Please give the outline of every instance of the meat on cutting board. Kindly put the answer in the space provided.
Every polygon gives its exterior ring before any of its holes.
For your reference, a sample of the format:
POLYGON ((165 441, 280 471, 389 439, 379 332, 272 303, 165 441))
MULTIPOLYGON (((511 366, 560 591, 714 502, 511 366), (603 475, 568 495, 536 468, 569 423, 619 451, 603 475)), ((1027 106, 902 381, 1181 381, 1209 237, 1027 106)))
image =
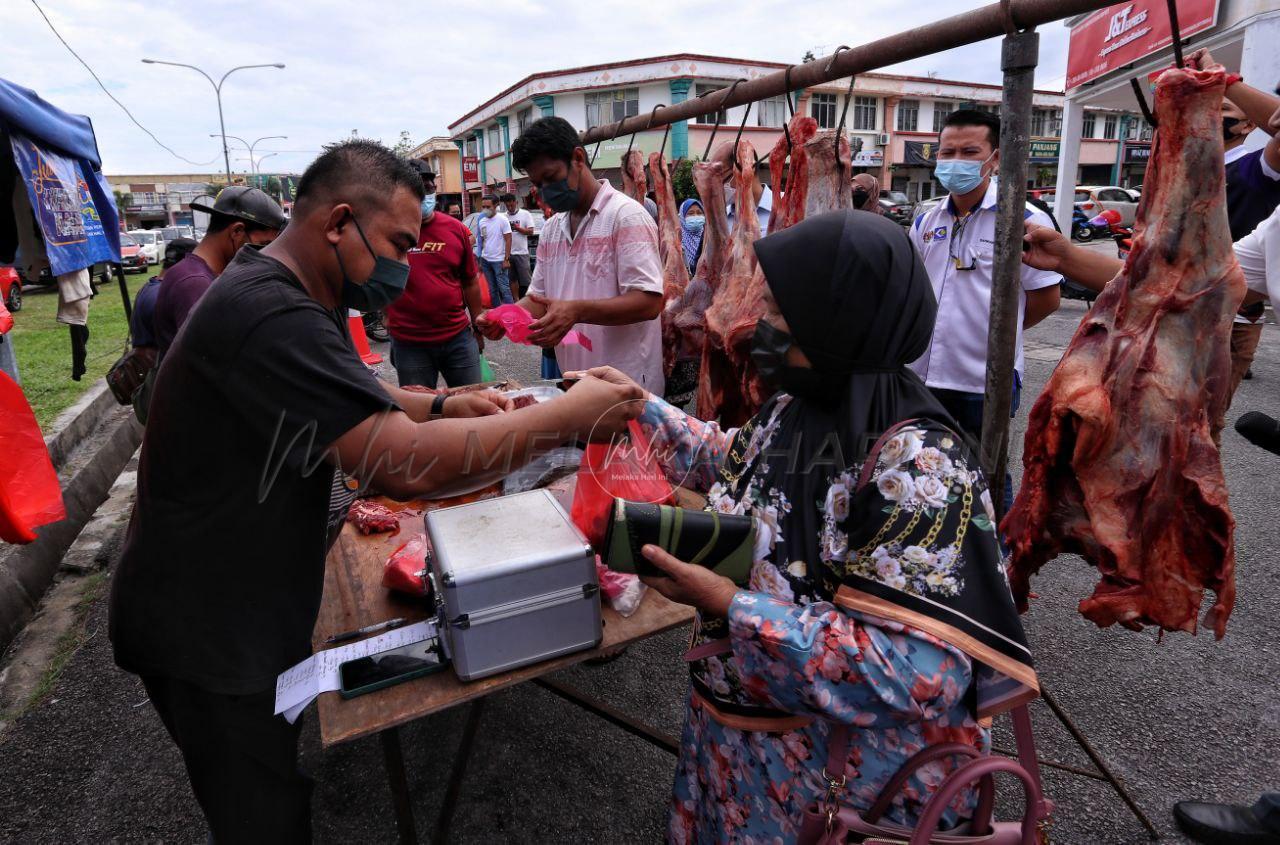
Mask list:
POLYGON ((1244 292, 1243 276, 1233 254, 1226 213, 1220 112, 1224 91, 1224 73, 1172 69, 1159 76, 1154 97, 1158 126, 1131 252, 1122 271, 1096 300, 1031 413, 1024 448, 1024 476, 1018 499, 1002 526, 1012 547, 1011 581, 1020 606, 1025 609, 1031 576, 1059 552, 1079 553, 1102 574, 1093 594, 1080 603, 1080 612, 1101 627, 1117 623, 1136 630, 1147 624, 1194 633, 1205 588, 1217 594, 1203 621, 1221 639, 1235 600, 1233 522, 1220 457, 1209 430, 1216 412, 1228 402, 1231 323, 1244 292))
POLYGON ((624 193, 642 204, 648 191, 647 182, 644 166, 645 159, 642 152, 633 149, 626 152, 621 163, 621 169, 624 193))
POLYGON ((347 521, 353 524, 361 533, 366 535, 375 533, 392 532, 397 532, 399 528, 399 521, 397 515, 387 507, 369 499, 357 499, 351 506, 346 517, 347 521))
POLYGON ((818 131, 817 121, 812 117, 796 114, 789 123, 787 132, 775 145, 769 157, 772 197, 772 209, 769 226, 769 234, 777 232, 796 224, 804 218, 809 181, 808 154, 807 143, 818 131))
POLYGON ((667 163, 660 152, 650 154, 649 160, 658 211, 659 252, 663 270, 664 309, 661 315, 665 374, 669 377, 677 360, 680 343, 680 332, 675 323, 679 305, 689 284, 689 277, 683 251, 680 220, 667 163))
MULTIPOLYGON (((706 313, 707 337, 704 346, 698 393, 698 416, 704 419, 719 419, 724 426, 740 426, 748 420, 768 397, 750 358, 749 345, 757 321, 763 313, 764 275, 759 269, 753 244, 761 235, 757 215, 745 214, 737 217, 730 239, 727 261, 722 270, 720 284, 713 289, 712 302, 706 313)), ((733 178, 738 197, 751 197, 755 184, 755 150, 748 141, 738 141, 735 152, 736 162, 733 178)))

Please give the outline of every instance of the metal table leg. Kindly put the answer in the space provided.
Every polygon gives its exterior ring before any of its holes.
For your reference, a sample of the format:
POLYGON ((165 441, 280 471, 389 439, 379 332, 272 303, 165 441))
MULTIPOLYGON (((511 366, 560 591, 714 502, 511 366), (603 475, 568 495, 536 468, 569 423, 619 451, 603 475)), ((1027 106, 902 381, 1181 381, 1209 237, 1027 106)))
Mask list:
POLYGON ((484 698, 478 698, 471 705, 461 741, 456 754, 432 841, 440 845, 447 842, 453 817, 455 811, 483 709, 484 698))
POLYGON ((627 732, 644 740, 655 746, 672 754, 678 754, 678 739, 637 721, 623 713, 598 700, 585 695, 572 686, 545 678, 534 678, 533 683, 580 707, 602 718, 627 732))
POLYGON ((384 756, 384 762, 392 795, 399 842, 403 845, 410 845, 417 841, 415 824, 409 795, 398 726, 383 730, 379 734, 384 756))

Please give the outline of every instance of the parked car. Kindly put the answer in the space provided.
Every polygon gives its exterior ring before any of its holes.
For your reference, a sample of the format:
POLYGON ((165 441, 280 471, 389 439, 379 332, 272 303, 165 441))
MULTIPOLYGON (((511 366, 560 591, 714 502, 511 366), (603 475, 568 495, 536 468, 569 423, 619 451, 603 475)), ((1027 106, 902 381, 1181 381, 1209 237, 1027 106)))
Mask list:
POLYGON ((164 252, 164 241, 161 233, 156 230, 131 230, 126 233, 138 243, 142 253, 146 257, 148 264, 158 264, 162 260, 164 252))
POLYGON ((1075 204, 1091 218, 1107 210, 1117 210, 1121 215, 1121 223, 1126 226, 1132 226, 1136 219, 1137 201, 1127 189, 1116 186, 1077 186, 1075 204))
POLYGON ((885 196, 880 196, 879 203, 882 214, 891 220, 904 226, 910 226, 914 219, 912 212, 912 205, 908 202, 897 202, 885 196))
POLYGON ((21 278, 14 268, 0 265, 0 297, 9 311, 14 312, 20 311, 23 303, 21 278))
POLYGON ((916 203, 912 209, 907 225, 912 225, 916 219, 934 209, 945 197, 935 197, 926 200, 922 200, 916 203))
POLYGON ((149 263, 140 245, 133 237, 126 233, 121 233, 120 240, 122 265, 125 272, 147 272, 149 263))

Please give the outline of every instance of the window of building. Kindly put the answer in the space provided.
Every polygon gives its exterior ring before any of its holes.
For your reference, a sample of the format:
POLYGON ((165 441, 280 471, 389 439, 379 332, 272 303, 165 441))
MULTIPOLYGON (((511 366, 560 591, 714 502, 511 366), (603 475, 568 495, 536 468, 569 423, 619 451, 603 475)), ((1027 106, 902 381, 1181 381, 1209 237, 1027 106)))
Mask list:
POLYGON ((586 121, 589 128, 611 123, 639 114, 639 99, 638 88, 626 88, 604 92, 592 92, 585 95, 586 107, 586 121))
POLYGON ((501 130, 499 126, 495 124, 489 127, 487 131, 487 135, 486 154, 492 155, 503 150, 501 130))
POLYGON ((528 107, 521 110, 517 113, 517 128, 518 134, 522 135, 528 126, 533 121, 532 114, 532 107, 528 107))
POLYGON ((475 138, 469 138, 465 144, 465 155, 472 158, 477 157, 477 144, 475 138))
POLYGON ((1046 133, 1049 115, 1049 110, 1043 109, 1033 109, 1030 132, 1033 137, 1044 137, 1046 133))
POLYGON ((783 96, 777 96, 760 101, 756 106, 757 120, 757 125, 761 127, 782 127, 786 121, 786 104, 783 96))
MULTIPOLYGON (((714 123, 718 121, 721 125, 727 123, 727 113, 725 109, 721 109, 698 119, 698 122, 709 124, 714 123)), ((726 86, 712 83, 710 84, 697 84, 695 87, 695 97, 701 97, 720 90, 726 86)))
POLYGON ((811 115, 817 122, 819 127, 823 129, 835 128, 837 120, 837 99, 835 94, 816 93, 812 95, 810 103, 811 115))
POLYGON ((874 131, 877 125, 877 116, 878 104, 876 99, 872 97, 857 96, 854 100, 853 109, 853 121, 855 130, 874 131))
POLYGON ((935 101, 933 107, 933 132, 941 132, 948 116, 956 110, 956 103, 941 101, 935 101))
POLYGON ((1153 138, 1154 131, 1150 124, 1144 119, 1135 121, 1139 127, 1139 139, 1143 141, 1151 141, 1153 138))
POLYGON ((1051 111, 1049 122, 1049 136, 1057 138, 1062 136, 1062 110, 1055 109, 1051 111))
POLYGON ((918 130, 919 101, 903 99, 899 103, 897 109, 897 130, 904 132, 914 132, 918 130))
POLYGON ((1085 112, 1083 117, 1082 128, 1082 137, 1087 139, 1095 137, 1096 127, 1096 114, 1091 112, 1085 112))
POLYGON ((1117 133, 1118 117, 1112 113, 1105 116, 1104 125, 1103 138, 1113 140, 1117 138, 1117 133))

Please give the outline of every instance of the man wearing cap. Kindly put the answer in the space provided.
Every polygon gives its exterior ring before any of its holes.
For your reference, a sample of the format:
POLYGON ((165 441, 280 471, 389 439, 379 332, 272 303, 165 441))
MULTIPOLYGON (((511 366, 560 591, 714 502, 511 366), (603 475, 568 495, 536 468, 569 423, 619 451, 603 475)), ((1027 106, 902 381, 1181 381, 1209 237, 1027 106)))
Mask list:
POLYGON ((195 200, 190 207, 210 213, 210 220, 206 235, 192 253, 164 273, 165 279, 156 297, 154 320, 156 341, 162 356, 166 353, 191 311, 245 243, 262 246, 273 241, 285 224, 285 217, 279 205, 262 190, 243 186, 232 186, 221 190, 212 206, 195 200))
POLYGON ((464 223, 436 209, 436 175, 420 161, 412 160, 426 191, 421 207, 421 224, 417 244, 407 255, 410 271, 404 293, 385 309, 385 323, 391 338, 391 358, 400 386, 419 385, 435 388, 441 374, 449 387, 479 383, 482 340, 473 330, 472 321, 482 310, 480 270, 464 223))

